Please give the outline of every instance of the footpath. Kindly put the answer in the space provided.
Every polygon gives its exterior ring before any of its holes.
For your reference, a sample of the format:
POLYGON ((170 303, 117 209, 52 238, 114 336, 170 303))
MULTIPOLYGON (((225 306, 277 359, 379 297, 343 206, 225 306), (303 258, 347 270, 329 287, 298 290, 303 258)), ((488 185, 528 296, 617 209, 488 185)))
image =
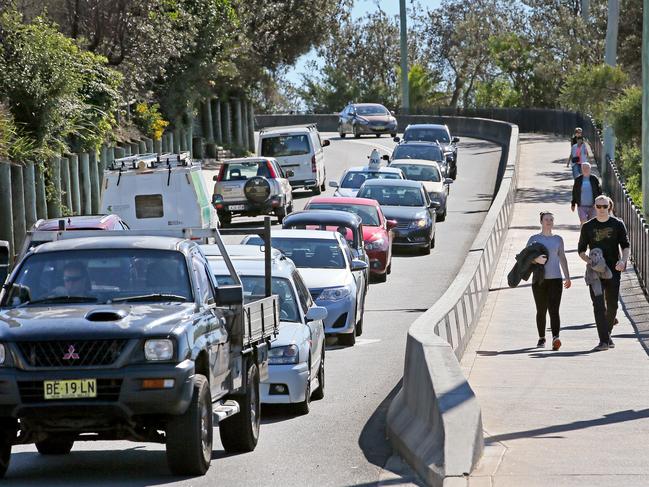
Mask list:
POLYGON ((640 338, 649 327, 649 304, 639 287, 632 268, 622 275, 622 303, 618 311, 619 323, 611 334, 617 348, 601 352, 590 352, 598 342, 589 292, 583 279, 585 265, 577 255, 579 217, 570 210, 571 172, 565 165, 570 143, 565 139, 525 133, 521 138, 521 154, 517 200, 512 222, 481 319, 461 362, 465 374, 481 405, 486 453, 468 482, 471 487, 649 486, 649 355, 640 338), (509 289, 506 278, 520 249, 524 247, 529 236, 540 231, 539 212, 543 209, 555 214, 555 232, 564 238, 572 280, 572 289, 564 290, 561 309, 563 347, 552 352, 548 318, 547 344, 545 348, 536 348, 535 309, 530 282, 522 282, 517 288, 509 289))

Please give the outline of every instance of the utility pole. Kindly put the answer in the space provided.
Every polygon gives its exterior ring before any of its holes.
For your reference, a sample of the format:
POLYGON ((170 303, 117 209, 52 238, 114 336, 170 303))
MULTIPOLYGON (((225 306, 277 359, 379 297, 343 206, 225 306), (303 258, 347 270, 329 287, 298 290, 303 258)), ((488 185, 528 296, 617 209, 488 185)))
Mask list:
POLYGON ((643 211, 645 218, 649 220, 649 89, 648 85, 649 81, 649 0, 643 0, 643 30, 642 53, 642 77, 643 81, 642 88, 642 184, 643 195, 642 200, 643 211))
POLYGON ((581 0, 581 12, 584 22, 588 22, 589 18, 590 2, 590 0, 581 0))
MULTIPOLYGON (((608 16, 605 51, 605 63, 610 66, 616 66, 617 50, 618 25, 619 15, 619 0, 608 0, 608 16)), ((615 137, 613 127, 606 121, 604 121, 604 158, 601 165, 601 174, 603 182, 606 181, 607 163, 606 156, 612 160, 615 160, 615 137)))
POLYGON ((404 114, 408 114, 410 109, 409 94, 408 67, 407 29, 406 0, 400 0, 400 53, 401 75, 402 101, 402 111, 404 114))

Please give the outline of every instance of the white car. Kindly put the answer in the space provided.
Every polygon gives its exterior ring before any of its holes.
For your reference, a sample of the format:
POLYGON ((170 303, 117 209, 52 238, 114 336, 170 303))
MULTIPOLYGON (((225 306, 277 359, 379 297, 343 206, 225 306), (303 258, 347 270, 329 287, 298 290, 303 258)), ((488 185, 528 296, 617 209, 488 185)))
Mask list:
MULTIPOLYGON (((354 345, 356 337, 362 333, 366 290, 363 274, 367 268, 368 263, 353 258, 352 252, 344 236, 337 232, 318 230, 288 229, 276 230, 272 229, 271 234, 272 247, 282 251, 297 267, 317 305, 325 307, 328 313, 324 321, 325 333, 337 336, 340 343, 349 346, 354 345)), ((242 244, 258 246, 262 243, 260 237, 248 235, 243 239, 242 244)))
POLYGON ((421 182, 431 201, 436 204, 436 221, 441 222, 445 220, 447 215, 447 199, 449 192, 449 186, 453 183, 453 179, 449 178, 443 178, 440 168, 437 162, 420 159, 396 159, 390 163, 390 167, 401 169, 407 179, 421 182))
MULTIPOLYGON (((326 317, 328 310, 314 304, 307 288, 293 262, 277 250, 273 249, 272 258, 271 283, 272 293, 278 295, 280 306, 280 324, 278 336, 272 343, 269 353, 269 377, 260 384, 261 402, 269 404, 287 403, 292 404, 296 413, 305 414, 309 412, 311 398, 323 399, 325 390, 325 365, 324 328, 323 321, 326 317)), ((264 295, 265 288, 264 275, 264 250, 257 246, 227 245, 227 252, 243 284, 245 298, 255 299, 264 295)), ((223 285, 231 284, 229 273, 216 245, 202 245, 201 247, 209 262, 218 284, 223 285)))
POLYGON ((330 181, 329 186, 335 188, 334 196, 343 197, 356 197, 359 190, 362 185, 366 180, 377 179, 404 179, 404 176, 399 169, 388 166, 381 166, 379 161, 374 160, 366 166, 357 166, 351 167, 345 171, 341 177, 340 182, 330 181))
POLYGON ((294 174, 288 178, 292 188, 300 188, 311 189, 316 196, 326 189, 326 168, 323 148, 330 144, 329 140, 322 140, 315 124, 298 126, 276 127, 260 130, 259 135, 258 152, 259 156, 275 158, 284 171, 291 170, 294 174))

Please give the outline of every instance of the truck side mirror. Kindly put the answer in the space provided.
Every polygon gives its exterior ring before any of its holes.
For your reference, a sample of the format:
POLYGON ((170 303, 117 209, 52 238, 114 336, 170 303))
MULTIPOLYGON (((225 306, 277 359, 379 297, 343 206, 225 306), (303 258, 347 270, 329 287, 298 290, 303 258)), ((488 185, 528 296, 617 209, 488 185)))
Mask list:
POLYGON ((7 277, 9 270, 9 241, 0 241, 0 284, 4 283, 7 277))
POLYGON ((216 302, 217 306, 225 306, 241 304, 243 303, 243 290, 242 286, 238 285, 221 285, 216 288, 216 302))

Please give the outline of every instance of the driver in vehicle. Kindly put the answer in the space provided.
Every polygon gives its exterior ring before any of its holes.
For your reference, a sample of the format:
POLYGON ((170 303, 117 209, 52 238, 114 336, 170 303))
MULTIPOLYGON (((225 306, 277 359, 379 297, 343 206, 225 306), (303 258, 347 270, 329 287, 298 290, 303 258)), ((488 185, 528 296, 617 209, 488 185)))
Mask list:
POLYGON ((53 290, 53 294, 67 296, 87 296, 91 289, 91 284, 87 269, 83 263, 75 261, 66 264, 63 270, 63 286, 58 286, 53 290))

